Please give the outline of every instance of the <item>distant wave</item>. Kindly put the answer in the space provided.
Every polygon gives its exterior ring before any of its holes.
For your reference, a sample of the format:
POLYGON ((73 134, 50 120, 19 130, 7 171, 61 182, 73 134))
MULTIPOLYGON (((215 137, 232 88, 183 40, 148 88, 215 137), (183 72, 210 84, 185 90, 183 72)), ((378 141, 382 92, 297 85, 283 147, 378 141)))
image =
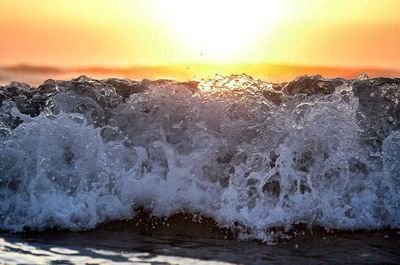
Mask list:
POLYGON ((57 229, 84 230, 110 220, 121 220, 133 218, 137 207, 143 207, 156 216, 167 216, 183 211, 213 218, 219 226, 239 230, 243 238, 267 240, 272 236, 268 231, 275 227, 291 228, 295 224, 319 225, 325 228, 350 230, 365 229, 400 228, 400 79, 360 77, 352 80, 323 78, 319 76, 303 76, 289 83, 275 84, 253 79, 247 75, 220 77, 200 82, 148 81, 137 82, 124 79, 93 80, 84 76, 68 81, 48 80, 37 88, 15 82, 0 88, 0 229, 10 231, 57 229))

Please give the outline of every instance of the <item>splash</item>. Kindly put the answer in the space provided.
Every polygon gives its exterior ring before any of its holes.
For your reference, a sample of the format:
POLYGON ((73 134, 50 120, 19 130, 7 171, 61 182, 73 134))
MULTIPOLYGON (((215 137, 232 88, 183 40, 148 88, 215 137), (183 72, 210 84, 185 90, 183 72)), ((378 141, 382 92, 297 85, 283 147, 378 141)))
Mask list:
POLYGON ((273 84, 242 75, 228 77, 218 76, 214 79, 197 82, 179 83, 165 80, 136 82, 116 79, 98 80, 82 77, 68 81, 49 80, 36 89, 14 82, 0 90, 1 107, 0 118, 0 228, 7 231, 42 230, 51 228, 77 230, 89 229, 108 220, 121 220, 134 218, 136 207, 144 207, 157 216, 167 216, 183 211, 213 218, 220 226, 238 230, 243 238, 267 240, 271 238, 271 228, 282 227, 287 230, 299 223, 331 229, 357 230, 362 229, 400 228, 400 175, 400 134, 399 79, 325 79, 319 76, 299 78, 287 84, 273 84))

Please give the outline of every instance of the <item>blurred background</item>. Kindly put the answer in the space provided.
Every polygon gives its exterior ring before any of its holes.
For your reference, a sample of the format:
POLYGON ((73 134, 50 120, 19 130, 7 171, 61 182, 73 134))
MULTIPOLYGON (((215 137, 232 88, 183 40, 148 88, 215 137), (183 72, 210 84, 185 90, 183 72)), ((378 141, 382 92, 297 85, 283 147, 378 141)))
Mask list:
POLYGON ((305 74, 319 74, 330 77, 339 76, 350 78, 362 73, 372 76, 400 76, 400 0, 369 1, 365 0, 339 0, 335 1, 289 0, 278 1, 258 0, 201 0, 142 0, 83 0, 76 2, 57 0, 16 0, 0 2, 0 85, 15 80, 38 85, 48 78, 61 79, 70 78, 83 74, 100 78, 107 76, 125 77, 133 79, 147 78, 152 79, 165 78, 182 80, 212 77, 216 74, 246 74, 274 82, 283 82, 305 74))

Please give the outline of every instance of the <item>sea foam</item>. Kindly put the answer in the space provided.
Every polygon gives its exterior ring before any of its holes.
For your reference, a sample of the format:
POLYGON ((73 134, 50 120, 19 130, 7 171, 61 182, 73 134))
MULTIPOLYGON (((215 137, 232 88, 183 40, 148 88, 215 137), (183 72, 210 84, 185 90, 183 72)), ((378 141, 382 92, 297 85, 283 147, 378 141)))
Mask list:
POLYGON ((400 136, 399 79, 350 80, 315 77, 302 77, 288 84, 273 84, 243 76, 218 77, 214 79, 200 82, 180 83, 169 81, 144 81, 140 83, 114 79, 100 81, 82 77, 69 81, 48 81, 38 88, 29 88, 13 83, 1 89, 0 136, 0 229, 10 231, 57 229, 84 230, 110 220, 123 220, 133 218, 137 207, 144 207, 157 216, 166 216, 183 211, 213 218, 219 226, 237 229, 244 238, 268 239, 270 228, 282 227, 288 230, 295 224, 347 230, 393 228, 400 228, 400 136))

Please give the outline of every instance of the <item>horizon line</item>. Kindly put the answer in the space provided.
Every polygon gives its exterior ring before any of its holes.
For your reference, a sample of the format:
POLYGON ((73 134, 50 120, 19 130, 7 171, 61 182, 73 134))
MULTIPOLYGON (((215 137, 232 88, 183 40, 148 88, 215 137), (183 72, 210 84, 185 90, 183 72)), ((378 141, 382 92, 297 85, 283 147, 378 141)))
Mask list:
POLYGON ((6 64, 0 64, 0 69, 11 70, 14 68, 30 68, 46 68, 54 70, 65 71, 72 71, 96 69, 111 70, 129 70, 133 69, 146 68, 148 69, 153 68, 166 68, 177 67, 200 66, 230 67, 234 67, 241 66, 239 67, 252 66, 274 66, 294 68, 306 68, 311 69, 315 68, 320 69, 331 69, 354 70, 381 70, 399 72, 400 74, 400 68, 385 67, 375 66, 355 66, 333 65, 311 64, 301 64, 287 63, 267 62, 245 63, 200 63, 193 62, 189 63, 175 63, 167 64, 149 65, 151 64, 135 65, 135 64, 123 66, 114 66, 96 65, 96 64, 84 66, 62 66, 47 64, 24 63, 6 64))

